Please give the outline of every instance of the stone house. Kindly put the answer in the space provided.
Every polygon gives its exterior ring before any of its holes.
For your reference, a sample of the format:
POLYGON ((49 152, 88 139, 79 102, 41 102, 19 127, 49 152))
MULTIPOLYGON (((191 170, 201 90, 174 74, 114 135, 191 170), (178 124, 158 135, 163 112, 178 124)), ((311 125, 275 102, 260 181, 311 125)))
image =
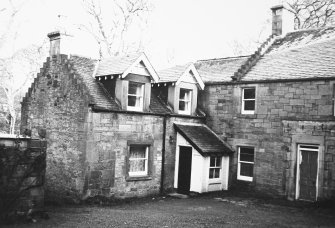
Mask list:
POLYGON ((334 115, 335 51, 335 27, 298 31, 293 31, 293 16, 282 6, 272 7, 273 17, 273 33, 253 55, 204 60, 163 70, 157 73, 144 53, 134 54, 99 61, 83 57, 62 55, 61 34, 57 32, 49 34, 51 44, 50 55, 22 102, 22 130, 29 128, 36 134, 36 129, 47 128, 48 153, 47 166, 47 195, 64 197, 74 195, 85 197, 100 195, 119 197, 134 197, 175 190, 182 193, 225 190, 232 186, 254 190, 270 195, 311 201, 335 197, 335 119, 334 115))
POLYGON ((32 129, 33 137, 40 127, 46 129, 48 145, 47 152, 46 195, 49 199, 81 197, 90 197, 98 195, 123 198, 148 195, 171 190, 176 185, 179 192, 197 191, 202 192, 227 189, 228 169, 221 169, 221 157, 227 163, 229 154, 233 152, 230 147, 205 125, 205 115, 197 107, 197 94, 204 89, 204 83, 192 63, 184 68, 173 67, 169 76, 160 78, 144 53, 134 54, 97 61, 92 59, 76 56, 69 57, 62 54, 62 35, 58 32, 48 34, 50 41, 50 55, 22 102, 22 121, 21 130, 32 129), (186 167, 178 163, 175 151, 182 151, 180 159, 189 163, 186 167), (197 175, 203 175, 202 179, 196 179, 197 175), (217 166, 212 167, 213 158, 217 166))
POLYGON ((230 184, 236 184, 241 187, 253 188, 264 193, 279 196, 284 196, 290 199, 314 200, 335 197, 335 107, 334 103, 335 63, 335 27, 297 31, 293 31, 293 27, 287 20, 293 21, 291 17, 284 17, 290 13, 282 6, 272 7, 273 17, 273 33, 267 40, 253 55, 229 58, 205 60, 198 61, 195 66, 205 83, 205 89, 200 92, 199 100, 200 106, 207 115, 207 125, 236 151, 231 159, 230 178, 230 184))

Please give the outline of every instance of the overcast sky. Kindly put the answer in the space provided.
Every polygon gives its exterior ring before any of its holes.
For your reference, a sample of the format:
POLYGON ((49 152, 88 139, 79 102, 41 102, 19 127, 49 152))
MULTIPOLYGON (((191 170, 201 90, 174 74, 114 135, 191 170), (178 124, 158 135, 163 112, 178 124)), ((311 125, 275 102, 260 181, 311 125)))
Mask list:
MULTIPOLYGON (((148 20, 146 29, 141 38, 143 39, 144 50, 154 66, 159 69, 174 64, 181 64, 201 59, 216 58, 225 57, 234 55, 233 49, 233 45, 235 41, 245 44, 253 40, 258 39, 259 34, 262 30, 263 39, 270 35, 270 27, 265 27, 266 21, 270 19, 270 7, 278 4, 279 0, 156 0, 152 0, 153 4, 153 9, 148 20)), ((10 45, 6 48, 2 50, 3 54, 11 51, 15 48, 24 47, 32 43, 39 43, 45 40, 47 33, 55 30, 59 23, 57 15, 62 14, 67 22, 68 30, 74 29, 69 24, 74 24, 79 22, 87 17, 80 4, 82 0, 30 0, 24 5, 20 14, 20 24, 17 30, 18 36, 14 46, 10 45)), ((97 57, 98 53, 96 45, 93 39, 87 34, 81 34, 75 33, 77 53, 87 56, 97 57)), ((141 37, 134 37, 135 40, 141 37)))

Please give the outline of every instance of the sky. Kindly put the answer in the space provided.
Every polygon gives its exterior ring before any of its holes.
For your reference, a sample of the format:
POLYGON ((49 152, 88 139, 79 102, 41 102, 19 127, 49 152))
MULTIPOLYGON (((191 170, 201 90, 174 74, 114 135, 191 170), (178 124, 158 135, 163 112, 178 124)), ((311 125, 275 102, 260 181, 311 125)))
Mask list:
MULTIPOLYGON (((270 7, 278 4, 279 0, 156 0, 152 0, 153 9, 150 14, 145 27, 140 37, 135 35, 132 39, 142 39, 145 52, 156 69, 161 69, 171 65, 187 63, 202 59, 221 58, 235 55, 234 48, 234 43, 241 43, 246 45, 258 39, 261 33, 261 40, 265 40, 270 34, 269 20, 271 19, 270 7)), ((98 48, 93 38, 87 33, 75 31, 74 25, 86 20, 87 16, 81 6, 81 0, 26 0, 19 15, 20 22, 16 24, 17 37, 15 41, 0 50, 0 56, 4 56, 19 48, 23 48, 32 44, 47 42, 47 33, 55 31, 60 24, 66 25, 68 31, 72 31, 74 35, 74 41, 73 48, 77 54, 95 58, 98 58, 98 48), (63 20, 59 20, 57 15, 62 15, 63 20)))

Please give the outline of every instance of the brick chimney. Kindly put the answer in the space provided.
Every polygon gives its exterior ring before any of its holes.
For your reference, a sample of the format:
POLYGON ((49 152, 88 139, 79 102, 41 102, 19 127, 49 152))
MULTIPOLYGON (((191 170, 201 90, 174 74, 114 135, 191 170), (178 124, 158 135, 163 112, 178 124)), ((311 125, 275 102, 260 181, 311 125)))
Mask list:
POLYGON ((272 12, 272 34, 275 35, 284 35, 290 32, 294 31, 294 13, 291 12, 289 6, 284 5, 280 4, 282 5, 278 5, 271 8, 272 12))
POLYGON ((49 53, 50 57, 55 56, 53 55, 67 54, 67 55, 71 54, 72 47, 73 45, 72 36, 68 35, 64 33, 64 34, 59 31, 55 31, 48 34, 48 35, 50 42, 50 48, 49 53))

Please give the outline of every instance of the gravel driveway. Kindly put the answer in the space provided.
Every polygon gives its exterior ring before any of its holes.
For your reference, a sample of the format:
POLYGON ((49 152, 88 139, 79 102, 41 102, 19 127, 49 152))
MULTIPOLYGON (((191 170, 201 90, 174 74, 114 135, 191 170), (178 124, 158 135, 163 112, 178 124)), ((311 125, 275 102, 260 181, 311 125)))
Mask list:
POLYGON ((298 205, 290 203, 276 203, 262 200, 239 197, 211 195, 206 195, 182 199, 169 197, 149 198, 112 206, 99 206, 55 207, 46 208, 51 219, 47 220, 39 219, 35 224, 18 225, 9 227, 100 227, 190 227, 194 228, 199 227, 308 227, 335 227, 335 211, 330 209, 318 208, 312 205, 298 205))

